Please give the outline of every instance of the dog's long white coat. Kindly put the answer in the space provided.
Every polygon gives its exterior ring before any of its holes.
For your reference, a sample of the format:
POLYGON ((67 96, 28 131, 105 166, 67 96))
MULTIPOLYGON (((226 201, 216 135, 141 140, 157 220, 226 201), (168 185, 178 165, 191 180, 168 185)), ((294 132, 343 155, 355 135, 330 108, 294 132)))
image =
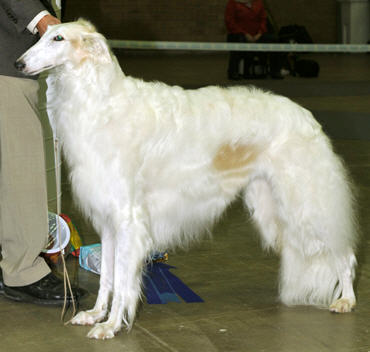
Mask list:
POLYGON ((261 234, 264 246, 276 250, 281 256, 280 298, 284 304, 330 305, 331 311, 349 312, 356 303, 352 285, 356 260, 354 254, 356 234, 351 189, 342 163, 333 152, 330 142, 310 112, 285 98, 253 88, 239 87, 228 88, 210 87, 192 91, 159 83, 148 83, 124 75, 102 36, 88 22, 81 21, 51 27, 38 43, 21 57, 25 65, 24 72, 31 74, 52 68, 48 78, 47 105, 53 128, 62 144, 70 168, 73 191, 83 211, 91 220, 102 238, 103 252, 100 288, 96 304, 92 310, 79 313, 72 321, 76 324, 94 324, 104 319, 108 311, 109 295, 114 294, 108 321, 95 325, 88 335, 94 338, 112 338, 123 322, 131 328, 140 294, 143 262, 151 251, 167 249, 172 246, 184 246, 212 225, 232 201, 241 193, 261 234))

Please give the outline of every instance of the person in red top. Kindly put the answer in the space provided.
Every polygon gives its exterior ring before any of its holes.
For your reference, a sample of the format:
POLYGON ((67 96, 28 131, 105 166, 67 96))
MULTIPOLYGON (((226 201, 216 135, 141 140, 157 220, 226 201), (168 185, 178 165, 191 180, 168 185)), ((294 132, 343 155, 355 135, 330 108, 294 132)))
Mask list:
POLYGON ((225 20, 228 33, 233 34, 239 34, 241 33, 245 35, 248 42, 256 42, 263 34, 267 32, 267 15, 262 0, 229 0, 226 7, 225 14, 225 20))
MULTIPOLYGON (((262 0, 229 0, 225 10, 225 22, 228 34, 227 39, 228 42, 241 42, 256 43, 277 42, 277 37, 267 32, 267 14, 262 0)), ((232 51, 230 55, 228 74, 229 79, 240 79, 238 71, 240 59, 244 59, 244 77, 249 79, 249 69, 254 53, 248 52, 238 52, 232 51)), ((270 61, 270 73, 273 78, 281 78, 278 53, 267 58, 266 55, 262 55, 264 63, 270 61)))

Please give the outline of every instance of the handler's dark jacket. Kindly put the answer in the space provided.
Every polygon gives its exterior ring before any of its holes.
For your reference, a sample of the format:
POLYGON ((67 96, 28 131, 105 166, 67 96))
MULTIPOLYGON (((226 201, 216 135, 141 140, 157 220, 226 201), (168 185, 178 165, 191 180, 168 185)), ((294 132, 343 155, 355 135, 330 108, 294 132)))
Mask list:
POLYGON ((45 0, 0 0, 0 75, 12 76, 25 78, 25 76, 20 73, 15 69, 14 64, 15 60, 19 57, 39 39, 39 35, 34 35, 25 27, 32 21, 34 17, 42 11, 47 10, 52 14, 54 14, 53 10, 49 3, 45 0))

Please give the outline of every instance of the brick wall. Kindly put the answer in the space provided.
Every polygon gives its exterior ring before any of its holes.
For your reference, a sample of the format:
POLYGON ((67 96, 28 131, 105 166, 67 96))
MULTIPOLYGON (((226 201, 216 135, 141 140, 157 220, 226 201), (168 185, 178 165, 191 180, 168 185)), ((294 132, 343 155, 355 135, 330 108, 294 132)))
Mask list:
MULTIPOLYGON (((192 41, 224 41, 226 33, 224 23, 224 11, 227 0, 109 0, 66 0, 65 20, 72 20, 80 17, 84 17, 94 22, 98 29, 109 38, 122 39, 192 41)), ((306 26, 314 41, 320 43, 336 41, 336 0, 264 0, 272 15, 278 25, 298 24, 306 26)))

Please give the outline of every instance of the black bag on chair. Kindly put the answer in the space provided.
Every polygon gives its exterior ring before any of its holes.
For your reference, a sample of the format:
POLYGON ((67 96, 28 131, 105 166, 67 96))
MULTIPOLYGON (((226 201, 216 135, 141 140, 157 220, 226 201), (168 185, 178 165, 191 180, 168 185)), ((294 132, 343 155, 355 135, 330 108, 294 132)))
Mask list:
MULTIPOLYGON (((318 77, 320 69, 319 65, 316 61, 308 59, 299 59, 297 54, 291 53, 288 57, 287 61, 289 69, 293 76, 297 75, 301 77, 318 77)), ((309 44, 314 43, 310 35, 307 30, 304 26, 296 25, 289 25, 281 28, 279 32, 279 37, 281 42, 290 43, 309 44)))
POLYGON ((313 41, 310 35, 307 30, 304 26, 296 25, 290 25, 286 26, 282 26, 278 33, 280 41, 284 43, 313 43, 313 41))

